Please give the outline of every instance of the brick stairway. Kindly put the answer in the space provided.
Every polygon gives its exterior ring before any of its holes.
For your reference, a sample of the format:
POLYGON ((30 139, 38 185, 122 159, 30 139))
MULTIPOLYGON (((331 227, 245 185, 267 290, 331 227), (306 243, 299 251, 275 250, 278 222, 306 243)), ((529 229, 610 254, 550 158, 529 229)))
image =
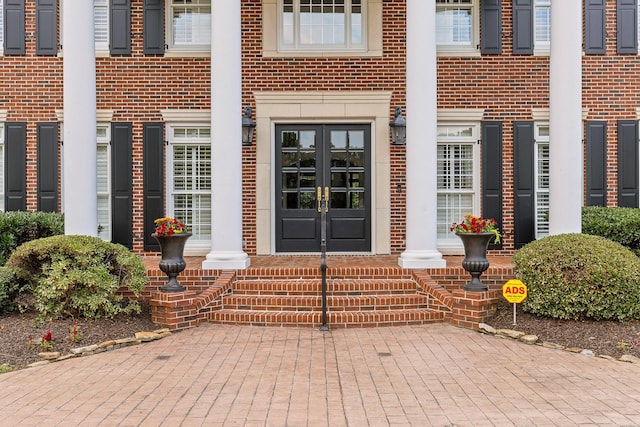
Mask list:
MULTIPOLYGON (((420 291, 416 282, 409 278, 333 278, 327 280, 327 324, 332 328, 385 326, 415 324, 443 321, 445 313, 428 308, 432 297, 420 291)), ((310 278, 297 280, 279 279, 253 279, 236 281, 228 293, 221 297, 220 310, 212 311, 210 321, 215 323, 234 324, 246 324, 258 326, 291 326, 320 327, 322 323, 322 300, 321 296, 322 282, 320 278, 310 278)))

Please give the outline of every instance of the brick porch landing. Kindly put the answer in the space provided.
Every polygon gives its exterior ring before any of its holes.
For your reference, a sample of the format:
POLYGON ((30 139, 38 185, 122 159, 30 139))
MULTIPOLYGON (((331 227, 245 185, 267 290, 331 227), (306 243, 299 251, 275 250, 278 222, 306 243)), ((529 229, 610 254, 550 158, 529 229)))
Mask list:
MULTIPOLYGON (((449 322, 459 326, 474 328, 495 310, 499 289, 505 281, 513 277, 513 268, 508 257, 490 257, 490 267, 481 278, 491 289, 487 292, 467 292, 461 289, 470 277, 461 267, 462 257, 446 257, 447 268, 423 270, 402 269, 397 264, 397 256, 358 256, 328 255, 327 260, 327 323, 330 328, 367 327, 449 322)), ((176 293, 158 293, 158 287, 165 283, 166 276, 157 268, 159 257, 148 257, 144 259, 150 281, 145 297, 151 299, 152 319, 155 323, 174 329, 193 327, 202 322, 264 326, 320 327, 322 323, 320 256, 310 256, 268 256, 252 257, 250 267, 245 270, 230 271, 204 270, 200 268, 203 258, 187 257, 187 269, 177 278, 187 291, 176 293)))

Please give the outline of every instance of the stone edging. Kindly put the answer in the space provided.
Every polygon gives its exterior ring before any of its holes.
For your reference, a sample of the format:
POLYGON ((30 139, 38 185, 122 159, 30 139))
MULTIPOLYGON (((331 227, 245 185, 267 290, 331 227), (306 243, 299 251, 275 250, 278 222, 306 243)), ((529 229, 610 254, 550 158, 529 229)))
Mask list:
POLYGON ((38 354, 43 360, 29 364, 27 367, 33 367, 45 365, 54 362, 65 360, 76 357, 87 356, 117 349, 134 345, 138 345, 147 342, 154 341, 172 335, 169 329, 165 328, 147 332, 137 332, 134 337, 125 338, 105 341, 100 343, 71 349, 69 354, 61 355, 60 352, 42 352, 38 354))
MULTIPOLYGON (((538 342, 538 336, 534 335, 528 335, 523 332, 510 329, 496 329, 489 325, 481 322, 478 327, 480 332, 500 337, 511 338, 530 345, 539 345, 548 348, 562 350, 574 353, 582 354, 591 357, 596 357, 596 354, 592 350, 567 347, 557 344, 549 342, 538 342)), ((597 357, 614 361, 618 361, 636 364, 640 364, 640 358, 629 355, 623 355, 618 359, 605 355, 597 355, 597 357)))

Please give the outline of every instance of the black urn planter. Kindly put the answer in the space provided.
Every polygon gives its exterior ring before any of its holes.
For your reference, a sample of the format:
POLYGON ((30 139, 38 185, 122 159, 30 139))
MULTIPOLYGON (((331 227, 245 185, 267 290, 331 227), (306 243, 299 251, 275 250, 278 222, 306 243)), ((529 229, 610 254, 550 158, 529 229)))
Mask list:
POLYGON ((186 289, 177 281, 177 277, 186 267, 186 263, 183 257, 184 249, 186 242, 192 235, 192 233, 188 233, 174 234, 170 236, 159 236, 155 233, 151 235, 159 242, 161 249, 161 260, 158 267, 169 277, 167 283, 159 288, 162 292, 181 292, 186 289))
POLYGON ((464 286, 464 290, 478 292, 488 291, 488 287, 480 281, 480 276, 489 266, 489 262, 486 257, 488 244, 494 240, 496 234, 488 232, 482 233, 456 233, 457 236, 460 237, 463 243, 465 252, 465 257, 462 263, 462 267, 471 274, 472 279, 464 286))

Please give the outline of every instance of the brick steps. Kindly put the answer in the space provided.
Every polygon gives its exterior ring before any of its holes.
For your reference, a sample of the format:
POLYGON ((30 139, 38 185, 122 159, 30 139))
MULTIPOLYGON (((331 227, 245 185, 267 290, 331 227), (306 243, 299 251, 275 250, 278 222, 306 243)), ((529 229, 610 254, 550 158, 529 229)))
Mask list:
MULTIPOLYGON (((430 296, 418 291, 419 287, 414 280, 403 278, 379 279, 354 279, 341 277, 327 280, 327 322, 330 327, 367 327, 418 324, 444 321, 444 313, 429 309, 430 296)), ((234 282, 230 291, 221 297, 219 309, 211 311, 208 319, 214 323, 238 325, 316 327, 322 326, 322 299, 321 295, 322 281, 317 278, 295 279, 275 278, 259 280, 238 280, 234 282)))

